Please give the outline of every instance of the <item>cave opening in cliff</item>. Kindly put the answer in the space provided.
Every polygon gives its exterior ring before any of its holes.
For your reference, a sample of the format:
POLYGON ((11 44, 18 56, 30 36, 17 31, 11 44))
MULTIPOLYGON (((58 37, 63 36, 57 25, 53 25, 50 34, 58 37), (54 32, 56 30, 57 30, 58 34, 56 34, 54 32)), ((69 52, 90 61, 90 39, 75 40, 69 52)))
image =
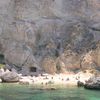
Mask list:
POLYGON ((30 72, 37 72, 37 68, 35 67, 30 67, 30 72))
POLYGON ((3 54, 0 54, 0 63, 5 64, 5 58, 3 54))

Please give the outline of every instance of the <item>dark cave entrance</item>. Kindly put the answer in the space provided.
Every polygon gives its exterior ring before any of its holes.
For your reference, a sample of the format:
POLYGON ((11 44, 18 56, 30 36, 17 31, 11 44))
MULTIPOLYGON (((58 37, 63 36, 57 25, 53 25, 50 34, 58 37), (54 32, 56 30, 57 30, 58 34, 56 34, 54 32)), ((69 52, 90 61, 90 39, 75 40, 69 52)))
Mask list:
POLYGON ((37 68, 35 67, 30 67, 30 72, 37 72, 37 68))
POLYGON ((1 64, 5 64, 5 58, 3 54, 0 54, 0 62, 1 64))

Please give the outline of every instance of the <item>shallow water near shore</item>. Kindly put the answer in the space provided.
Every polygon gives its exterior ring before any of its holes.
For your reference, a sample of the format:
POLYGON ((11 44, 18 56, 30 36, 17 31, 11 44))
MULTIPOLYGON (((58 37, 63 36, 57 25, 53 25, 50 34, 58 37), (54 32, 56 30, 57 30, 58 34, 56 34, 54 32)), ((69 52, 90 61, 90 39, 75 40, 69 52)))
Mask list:
POLYGON ((0 84, 0 100, 100 100, 100 91, 87 90, 83 88, 72 87, 60 88, 59 88, 55 90, 44 90, 38 89, 34 86, 23 85, 13 84, 0 84))

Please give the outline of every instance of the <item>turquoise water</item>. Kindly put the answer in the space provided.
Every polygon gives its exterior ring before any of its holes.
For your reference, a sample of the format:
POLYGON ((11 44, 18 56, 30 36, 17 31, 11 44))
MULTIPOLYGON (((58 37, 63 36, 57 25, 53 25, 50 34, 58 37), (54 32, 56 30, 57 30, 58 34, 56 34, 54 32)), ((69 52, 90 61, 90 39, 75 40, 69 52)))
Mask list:
POLYGON ((60 89, 54 90, 44 90, 34 89, 33 86, 24 86, 12 84, 1 84, 0 87, 0 100, 100 100, 100 91, 94 91, 86 90, 83 88, 79 88, 75 87, 71 88, 60 89))

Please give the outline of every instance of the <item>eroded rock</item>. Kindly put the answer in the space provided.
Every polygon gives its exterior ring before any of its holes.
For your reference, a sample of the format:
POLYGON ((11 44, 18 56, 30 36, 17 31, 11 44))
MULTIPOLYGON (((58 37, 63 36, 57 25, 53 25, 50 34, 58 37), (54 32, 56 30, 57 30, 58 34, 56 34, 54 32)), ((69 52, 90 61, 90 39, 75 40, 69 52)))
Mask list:
POLYGON ((54 59, 50 57, 46 57, 48 58, 44 58, 42 65, 43 68, 45 72, 51 74, 55 74, 56 72, 56 63, 54 59))

